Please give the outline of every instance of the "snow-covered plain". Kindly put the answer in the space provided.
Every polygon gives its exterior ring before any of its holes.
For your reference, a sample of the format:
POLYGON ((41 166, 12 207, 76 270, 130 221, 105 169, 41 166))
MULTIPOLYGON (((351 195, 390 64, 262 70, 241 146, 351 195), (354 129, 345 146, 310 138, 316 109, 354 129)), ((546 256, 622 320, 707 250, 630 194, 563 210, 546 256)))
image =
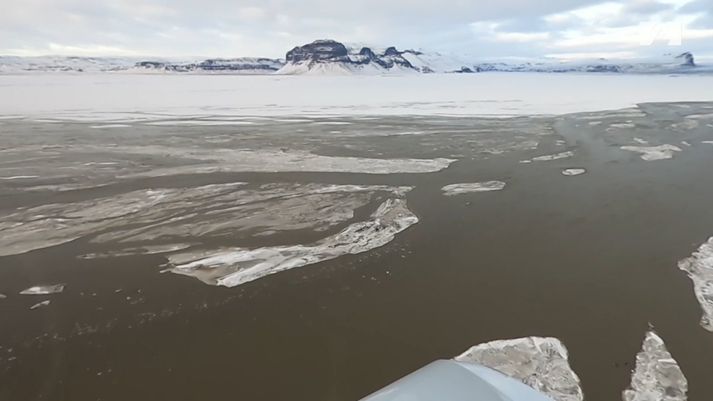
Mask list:
POLYGON ((675 76, 651 75, 499 73, 476 74, 442 74, 370 76, 255 76, 91 74, 77 75, 62 74, 0 75, 0 116, 19 116, 119 123, 149 121, 177 116, 195 118, 209 116, 218 120, 233 116, 338 115, 515 115, 554 114, 627 108, 641 102, 711 101, 710 89, 713 85, 713 76, 697 75, 675 76))

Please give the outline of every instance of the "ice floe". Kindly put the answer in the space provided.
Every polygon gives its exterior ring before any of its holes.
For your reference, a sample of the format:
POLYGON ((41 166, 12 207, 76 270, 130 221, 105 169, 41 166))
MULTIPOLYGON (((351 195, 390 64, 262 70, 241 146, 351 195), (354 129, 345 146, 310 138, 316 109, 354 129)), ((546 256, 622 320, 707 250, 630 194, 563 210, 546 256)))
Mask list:
POLYGON ((8 297, 4 294, 0 293, 0 299, 5 299, 8 297))
POLYGON ((46 300, 35 304, 30 307, 30 310, 34 310, 39 308, 42 307, 49 305, 51 301, 50 300, 46 300))
POLYGON ((16 180, 29 179, 38 178, 38 176, 34 175, 21 175, 19 176, 12 176, 0 177, 0 180, 16 180))
POLYGON ((475 363, 491 368, 518 380, 535 389, 544 393, 556 401, 582 401, 584 397, 580 384, 580 379, 570 366, 568 360, 568 350, 558 339, 549 337, 527 337, 508 340, 498 340, 476 345, 453 359, 457 361, 475 363))
POLYGON ((677 362, 668 351, 663 340, 654 331, 648 331, 645 336, 641 350, 636 357, 636 366, 631 378, 631 387, 623 392, 623 401, 686 401, 688 385, 687 381, 677 362))
POLYGON ((190 242, 207 237, 242 234, 253 235, 262 232, 307 229, 322 231, 353 218, 355 210, 375 200, 379 196, 392 196, 401 197, 412 188, 370 185, 294 184, 268 184, 246 189, 244 183, 226 183, 187 188, 161 188, 133 191, 108 197, 98 198, 72 203, 58 203, 19 209, 0 215, 0 256, 22 253, 65 243, 86 236, 94 243, 119 242, 125 248, 140 248, 150 241, 155 245, 169 245, 190 242), (154 243, 161 240, 164 244, 154 243))
POLYGON ((214 120, 192 119, 189 120, 182 120, 160 121, 146 122, 145 125, 160 126, 210 126, 233 125, 251 125, 256 123, 252 121, 224 120, 214 120))
POLYGON ((586 169, 582 168, 570 168, 562 170, 562 174, 566 176, 575 176, 579 175, 584 174, 586 173, 586 169))
POLYGON ((701 321, 701 325, 707 330, 713 332, 713 236, 707 242, 703 244, 689 257, 679 261, 678 267, 688 274, 693 283, 695 295, 703 311, 703 315, 701 321))
POLYGON ((497 181, 489 181, 473 183, 464 183, 452 184, 442 187, 445 196, 452 196, 467 193, 479 192, 496 191, 504 189, 507 183, 501 181, 497 181))
POLYGON ((277 246, 253 249, 237 248, 195 253, 179 254, 169 256, 169 261, 174 265, 170 272, 195 277, 208 284, 232 287, 281 271, 333 259, 346 254, 358 254, 385 245, 394 239, 395 235, 418 222, 418 218, 408 208, 404 199, 388 199, 372 214, 370 220, 354 223, 338 233, 308 245, 277 246))
POLYGON ((631 122, 625 122, 621 123, 613 123, 608 126, 611 128, 634 128, 635 126, 636 125, 631 122))
MULTIPOLYGON (((149 171, 127 175, 123 178, 142 177, 151 177, 180 174, 195 174, 219 172, 333 172, 375 174, 420 173, 436 172, 444 169, 457 160, 445 158, 425 159, 386 159, 320 155, 298 150, 286 151, 267 149, 256 150, 238 149, 188 149, 159 146, 145 146, 143 147, 119 147, 108 150, 132 154, 160 154, 189 159, 200 160, 203 164, 166 168, 153 169, 149 171)), ((106 148, 96 150, 107 152, 106 148)))
POLYGON ((127 248, 99 253, 91 253, 78 256, 81 259, 97 259, 113 257, 117 257, 137 255, 149 255, 174 252, 186 249, 192 246, 192 244, 168 244, 166 245, 150 245, 132 248, 127 248))
POLYGON ((132 126, 125 124, 102 124, 100 125, 94 125, 90 126, 90 128, 95 129, 105 129, 124 128, 128 128, 132 126))
POLYGON ((20 292, 21 295, 47 295, 60 293, 64 291, 65 284, 56 284, 52 285, 44 285, 34 286, 26 289, 20 292))
POLYGON ((565 151, 559 153, 534 157, 530 159, 520 161, 520 163, 529 163, 535 161, 549 161, 567 158, 570 158, 574 156, 574 152, 570 151, 565 151))
POLYGON ((673 158, 674 152, 680 152, 683 150, 677 146, 668 144, 647 147, 645 146, 622 146, 621 149, 626 151, 635 152, 641 154, 641 159, 648 161, 660 160, 673 158))

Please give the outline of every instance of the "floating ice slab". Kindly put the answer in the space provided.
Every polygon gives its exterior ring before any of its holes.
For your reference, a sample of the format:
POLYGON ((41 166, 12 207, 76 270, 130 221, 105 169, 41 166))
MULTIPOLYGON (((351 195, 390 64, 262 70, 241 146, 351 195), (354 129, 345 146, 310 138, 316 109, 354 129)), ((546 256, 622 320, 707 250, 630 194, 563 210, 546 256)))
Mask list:
POLYGON ((642 345, 642 350, 637 354, 635 370, 632 375, 630 388, 623 392, 623 401, 685 401, 688 387, 687 381, 677 362, 668 351, 663 340, 654 331, 648 331, 642 345))
POLYGON ((627 151, 635 152, 641 154, 641 159, 648 161, 660 160, 673 158, 674 152, 679 152, 683 150, 677 146, 668 144, 662 145, 645 147, 647 146, 622 146, 621 149, 627 151))
POLYGON ((586 173, 586 169, 580 168, 569 168, 571 169, 566 169, 562 170, 562 174, 566 176, 575 176, 579 175, 584 174, 586 173))
POLYGON ((701 321, 701 325, 707 330, 713 332, 713 236, 707 242, 703 244, 689 257, 679 261, 678 266, 680 269, 686 272, 693 282, 696 297, 703 311, 703 315, 701 321))
POLYGON ((39 308, 42 307, 46 306, 50 304, 50 300, 46 300, 35 304, 30 307, 30 310, 34 310, 39 308))
POLYGON ((507 183, 500 181, 484 181, 486 182, 470 183, 463 183, 447 185, 442 188, 445 196, 452 196, 467 193, 479 192, 496 191, 504 189, 507 183))
POLYGON ((65 284, 57 284, 53 285, 48 285, 34 286, 26 289, 20 292, 21 295, 46 295, 59 293, 63 292, 64 288, 65 288, 65 284))
POLYGON ((174 266, 170 271, 174 273, 195 277, 208 284, 232 287, 281 271, 333 259, 346 254, 358 254, 385 245, 394 239, 395 235, 418 222, 418 218, 407 208, 406 201, 401 199, 388 199, 372 214, 370 220, 352 224, 337 234, 308 245, 279 246, 250 249, 238 248, 208 252, 181 254, 169 256, 169 260, 174 266))
POLYGON ((538 156, 531 159, 525 160, 520 161, 520 163, 529 163, 535 161, 549 161, 567 158, 570 158, 574 156, 574 152, 570 151, 566 151, 558 153, 549 155, 538 156))
POLYGON ((4 294, 0 293, 0 299, 5 299, 8 297, 4 294))
POLYGON ((556 338, 528 337, 511 340, 498 340, 474 346, 462 354, 454 358, 457 361, 475 363, 494 369, 506 375, 519 380, 531 387, 546 394, 556 401, 580 401, 584 399, 579 378, 569 365, 567 348, 556 338))

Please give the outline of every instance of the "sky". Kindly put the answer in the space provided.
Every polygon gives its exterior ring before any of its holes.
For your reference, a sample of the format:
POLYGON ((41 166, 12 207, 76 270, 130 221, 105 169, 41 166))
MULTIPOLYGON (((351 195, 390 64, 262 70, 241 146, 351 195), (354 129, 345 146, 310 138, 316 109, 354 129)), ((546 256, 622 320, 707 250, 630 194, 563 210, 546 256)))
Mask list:
POLYGON ((418 49, 447 53, 475 55, 485 59, 551 57, 562 59, 648 57, 691 51, 697 56, 713 57, 713 0, 623 0, 617 1, 569 0, 279 0, 3 0, 0 4, 0 55, 36 56, 41 55, 173 57, 237 57, 241 56, 282 57, 290 48, 319 39, 334 39, 345 43, 418 49))

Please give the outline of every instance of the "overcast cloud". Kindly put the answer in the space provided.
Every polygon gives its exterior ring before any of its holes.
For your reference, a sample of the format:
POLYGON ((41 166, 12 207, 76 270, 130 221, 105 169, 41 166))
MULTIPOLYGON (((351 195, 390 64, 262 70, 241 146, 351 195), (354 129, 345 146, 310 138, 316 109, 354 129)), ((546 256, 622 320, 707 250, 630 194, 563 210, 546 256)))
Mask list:
POLYGON ((689 50, 700 56, 713 56, 713 0, 636 0, 614 1, 577 0, 447 0, 435 1, 413 0, 261 0, 96 0, 3 0, 0 15, 0 55, 44 55, 48 54, 114 56, 215 57, 253 56, 281 57, 292 47, 320 38, 330 38, 349 43, 361 43, 474 54, 484 58, 553 56, 558 57, 627 57, 650 56, 689 50))

